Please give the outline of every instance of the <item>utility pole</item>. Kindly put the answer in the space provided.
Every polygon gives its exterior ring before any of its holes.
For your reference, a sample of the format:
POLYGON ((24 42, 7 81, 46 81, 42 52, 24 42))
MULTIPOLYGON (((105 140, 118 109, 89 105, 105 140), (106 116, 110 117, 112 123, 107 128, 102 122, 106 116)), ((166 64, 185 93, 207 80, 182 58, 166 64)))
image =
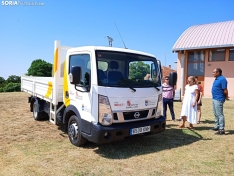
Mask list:
POLYGON ((165 67, 166 65, 166 52, 165 54, 165 67))

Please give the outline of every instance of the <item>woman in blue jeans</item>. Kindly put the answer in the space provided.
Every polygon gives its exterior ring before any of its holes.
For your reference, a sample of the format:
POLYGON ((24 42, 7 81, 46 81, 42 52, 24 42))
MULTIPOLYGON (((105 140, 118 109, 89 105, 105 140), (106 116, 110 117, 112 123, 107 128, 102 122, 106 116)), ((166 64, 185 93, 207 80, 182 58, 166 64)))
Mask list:
POLYGON ((172 120, 173 121, 175 121, 175 117, 173 103, 175 92, 174 87, 170 85, 169 84, 169 76, 165 76, 165 81, 162 86, 163 92, 163 114, 166 119, 167 112, 166 114, 167 110, 167 106, 168 106, 171 114, 172 120))

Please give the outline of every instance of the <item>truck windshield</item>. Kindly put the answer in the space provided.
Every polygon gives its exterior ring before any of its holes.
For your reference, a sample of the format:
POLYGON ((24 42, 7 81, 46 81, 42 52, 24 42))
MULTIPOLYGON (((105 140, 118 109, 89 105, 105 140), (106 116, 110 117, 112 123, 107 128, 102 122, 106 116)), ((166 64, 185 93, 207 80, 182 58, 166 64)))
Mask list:
POLYGON ((161 86, 161 77, 160 70, 156 58, 148 56, 136 54, 122 52, 106 51, 96 51, 96 57, 98 68, 97 72, 98 80, 98 86, 119 87, 139 88, 148 87, 157 87, 161 86))

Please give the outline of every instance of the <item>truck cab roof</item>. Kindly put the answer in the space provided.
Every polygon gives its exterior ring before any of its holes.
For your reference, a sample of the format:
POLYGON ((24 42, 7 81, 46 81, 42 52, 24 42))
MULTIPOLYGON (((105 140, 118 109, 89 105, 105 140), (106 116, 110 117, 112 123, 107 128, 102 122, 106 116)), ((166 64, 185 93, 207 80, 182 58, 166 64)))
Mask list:
POLYGON ((153 55, 148 53, 135 50, 128 49, 122 48, 111 47, 99 46, 80 46, 82 47, 77 47, 71 48, 67 51, 69 52, 73 52, 82 51, 89 50, 87 51, 95 50, 93 51, 98 50, 113 51, 120 52, 124 52, 137 54, 144 55, 152 57, 156 57, 153 55))

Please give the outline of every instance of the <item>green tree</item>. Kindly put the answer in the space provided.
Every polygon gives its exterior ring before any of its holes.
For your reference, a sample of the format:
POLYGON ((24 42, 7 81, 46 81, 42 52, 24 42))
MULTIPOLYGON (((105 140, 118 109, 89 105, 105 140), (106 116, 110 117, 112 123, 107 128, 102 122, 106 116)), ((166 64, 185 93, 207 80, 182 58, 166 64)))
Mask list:
POLYGON ((8 83, 8 84, 4 86, 3 91, 6 92, 17 92, 21 91, 21 84, 19 83, 15 83, 12 82, 8 83))
POLYGON ((3 88, 5 83, 5 79, 2 77, 0 77, 0 92, 3 92, 3 88))
POLYGON ((27 75, 32 76, 36 76, 51 77, 52 75, 52 64, 45 61, 41 59, 36 59, 38 60, 34 60, 31 64, 30 69, 29 67, 27 75))
POLYGON ((138 62, 131 63, 130 66, 130 73, 129 75, 130 79, 144 79, 145 75, 150 73, 150 65, 148 64, 143 63, 142 61, 138 61, 138 62))
POLYGON ((21 80, 20 76, 12 75, 8 77, 6 81, 4 78, 0 77, 0 92, 12 92, 21 91, 21 80))
POLYGON ((21 81, 21 77, 20 76, 12 75, 8 77, 6 81, 8 83, 20 83, 21 81))
POLYGON ((0 77, 0 87, 4 85, 5 81, 6 80, 2 77, 0 77))

